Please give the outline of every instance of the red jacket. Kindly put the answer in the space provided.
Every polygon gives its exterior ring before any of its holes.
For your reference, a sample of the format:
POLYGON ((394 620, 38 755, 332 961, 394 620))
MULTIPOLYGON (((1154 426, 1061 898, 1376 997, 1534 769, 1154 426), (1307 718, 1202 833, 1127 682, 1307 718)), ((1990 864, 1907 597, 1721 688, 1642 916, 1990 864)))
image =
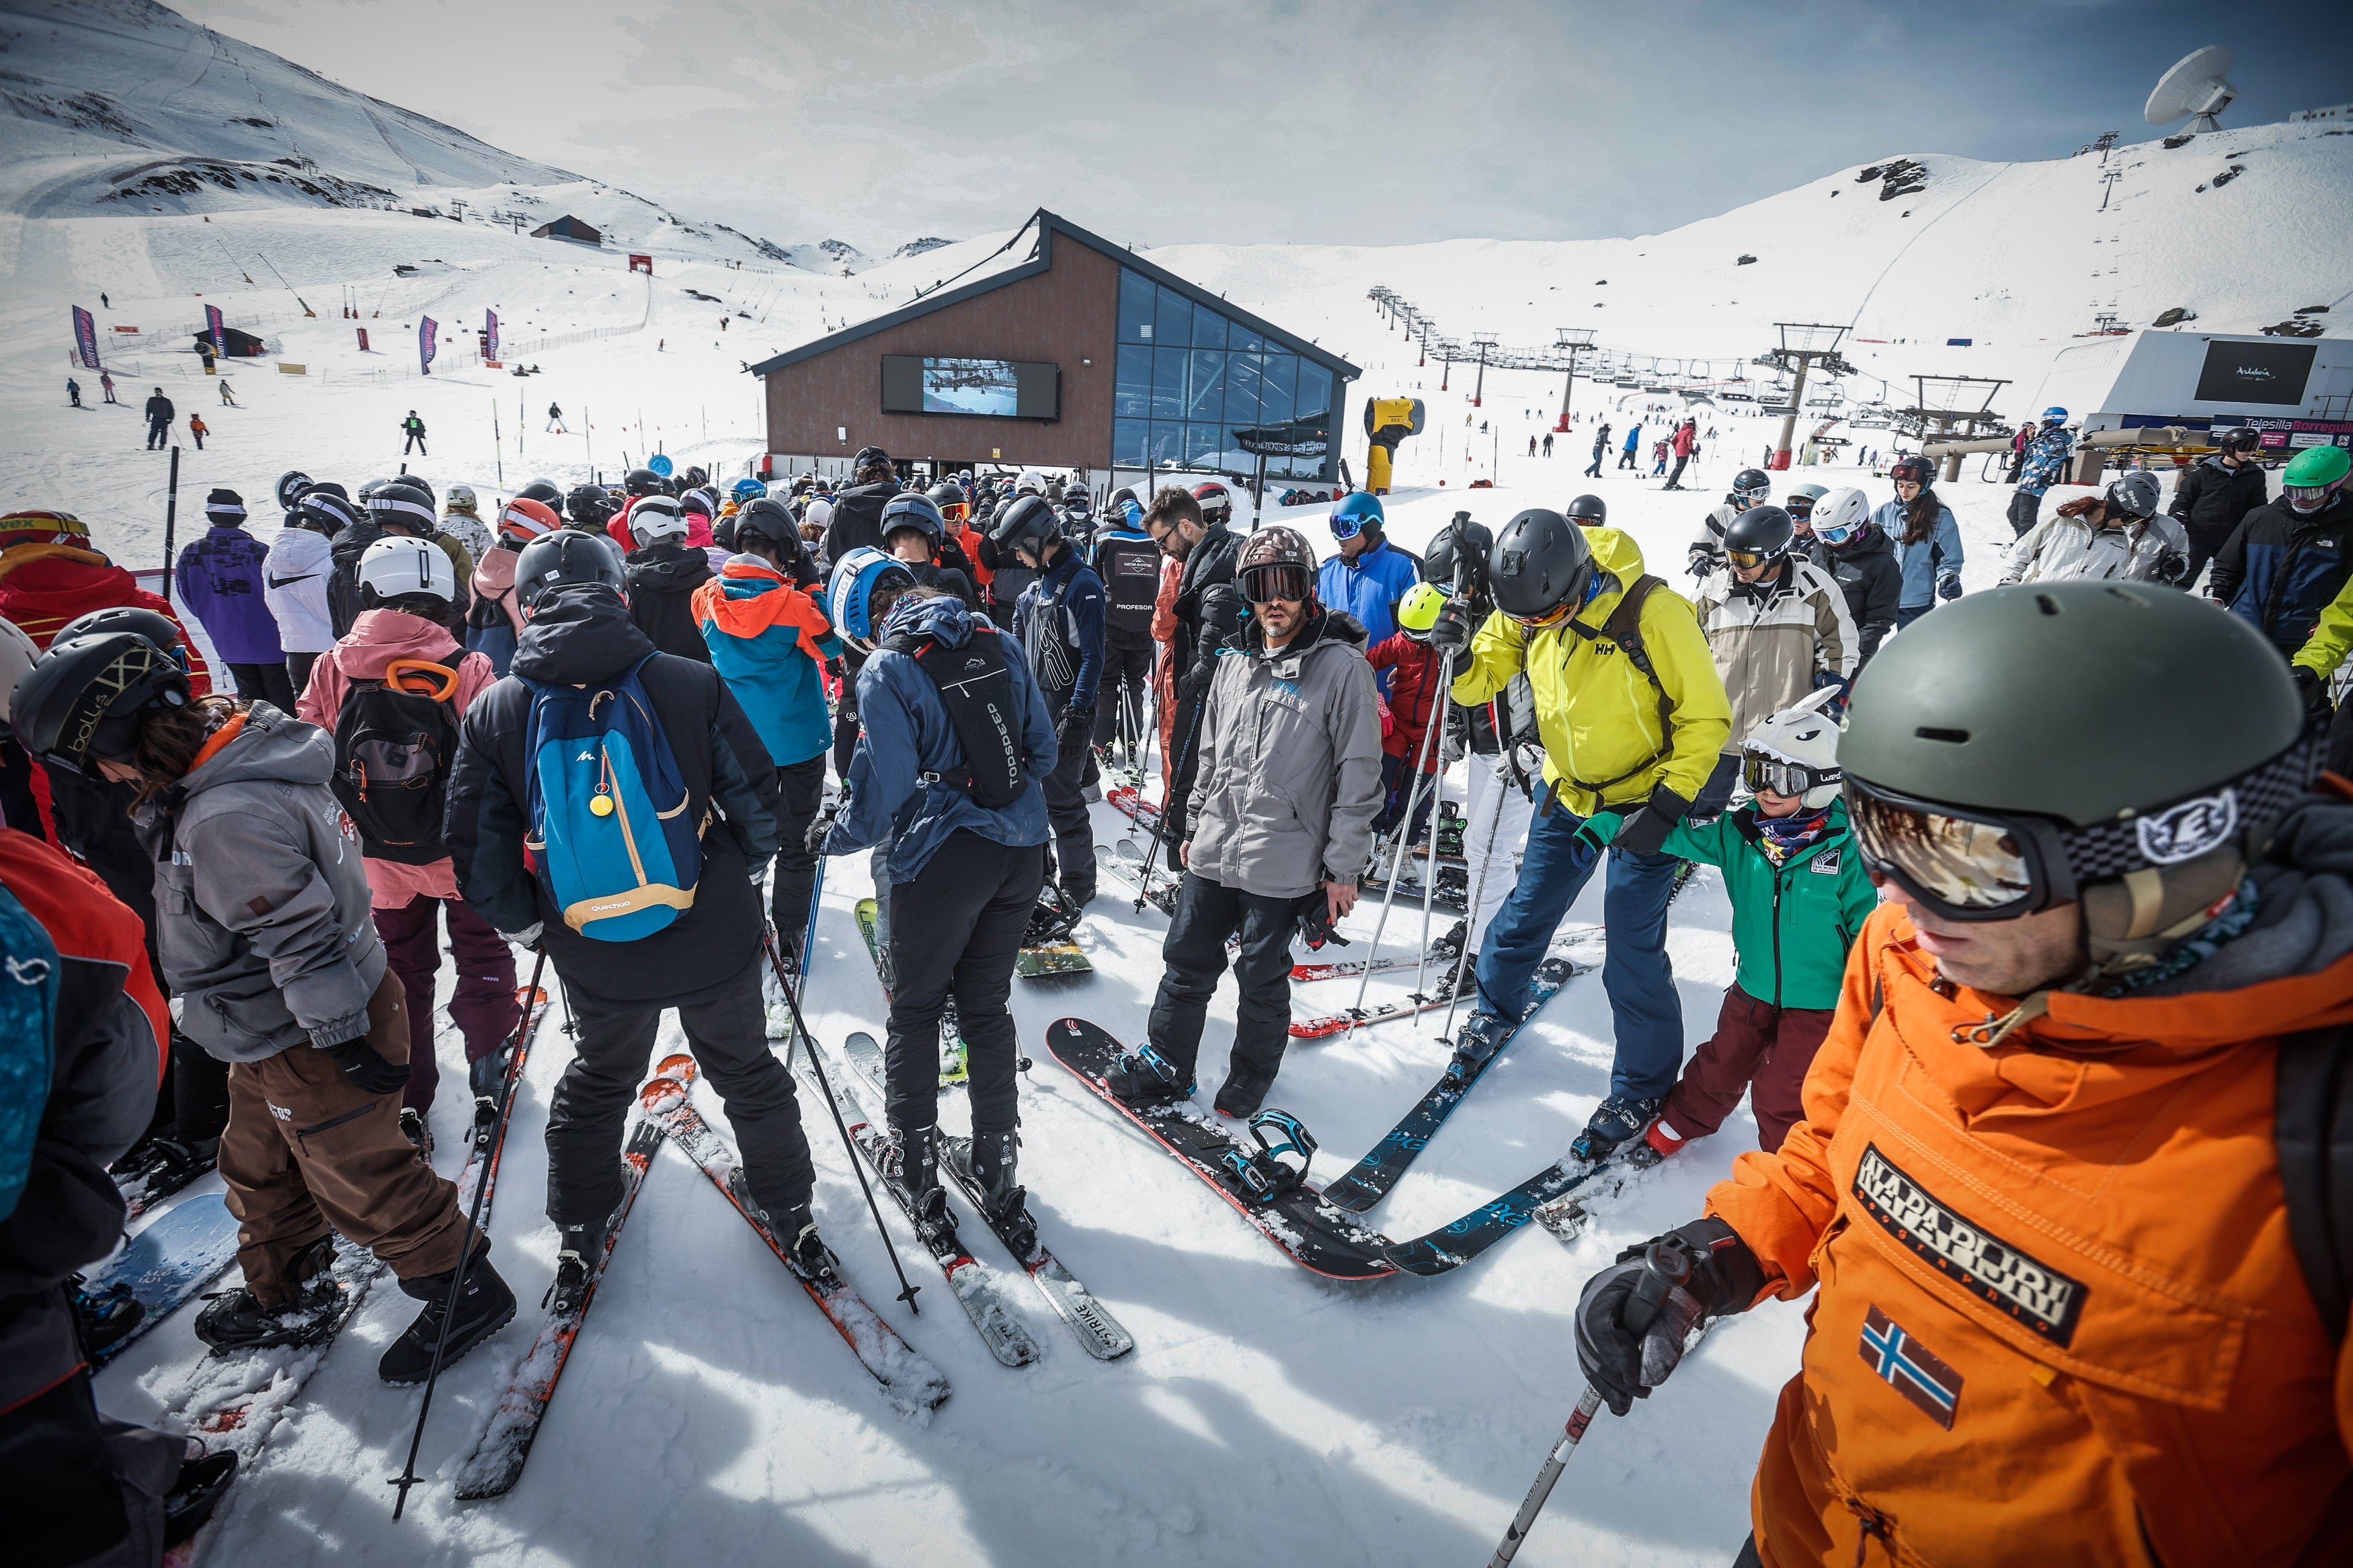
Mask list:
MULTIPOLYGON (((1392 671, 1387 702, 1395 724, 1385 728, 1383 751, 1410 763, 1419 758, 1437 693, 1441 657, 1429 646, 1399 631, 1370 647, 1366 658, 1374 669, 1392 671)), ((1433 745, 1422 772, 1439 772, 1442 761, 1440 748, 1433 745)))
POLYGON ((1672 439, 1672 450, 1678 458, 1689 458, 1697 440, 1695 426, 1688 424, 1678 428, 1672 439))
POLYGON ((167 600, 139 587, 131 574, 97 552, 67 545, 40 544, 16 547, 0 557, 0 614, 26 632, 37 647, 45 649, 57 632, 79 616, 102 608, 133 606, 154 610, 172 619, 188 653, 192 686, 195 695, 208 695, 212 688, 202 655, 167 600))

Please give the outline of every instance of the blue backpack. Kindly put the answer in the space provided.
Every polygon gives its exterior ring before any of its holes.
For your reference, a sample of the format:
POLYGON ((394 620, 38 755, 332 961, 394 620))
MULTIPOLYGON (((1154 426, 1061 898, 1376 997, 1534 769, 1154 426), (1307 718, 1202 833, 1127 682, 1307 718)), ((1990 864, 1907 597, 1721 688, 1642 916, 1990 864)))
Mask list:
POLYGON ((524 742, 528 772, 526 842, 539 882, 568 927, 593 940, 627 942, 661 931, 692 905, 701 866, 700 824, 686 820, 690 798, 677 761, 638 676, 642 662, 606 685, 583 687, 524 681, 533 695, 524 742))

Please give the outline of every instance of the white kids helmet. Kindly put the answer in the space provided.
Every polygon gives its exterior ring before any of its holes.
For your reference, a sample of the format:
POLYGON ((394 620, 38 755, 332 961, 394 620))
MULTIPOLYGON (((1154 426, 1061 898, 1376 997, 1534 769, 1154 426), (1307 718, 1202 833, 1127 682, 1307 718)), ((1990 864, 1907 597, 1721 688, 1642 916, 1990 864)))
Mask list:
POLYGON ((1844 545, 1860 536, 1869 523, 1872 509, 1862 490, 1852 488, 1833 489, 1816 500, 1810 516, 1810 526, 1815 536, 1834 546, 1844 545))
POLYGON ((1759 722, 1743 742, 1743 782, 1753 794, 1764 788, 1780 795, 1801 795, 1804 807, 1810 811, 1826 808, 1840 795, 1843 778, 1836 758, 1841 730, 1838 721, 1821 711, 1822 706, 1839 695, 1839 688, 1825 687, 1759 722))
POLYGON ((455 573, 449 556, 435 541, 399 536, 385 536, 370 544, 361 554, 355 578, 363 590, 371 591, 378 602, 421 592, 448 602, 455 600, 455 573))
POLYGON ((445 505, 448 510, 468 513, 475 512, 477 505, 476 494, 470 486, 463 483, 450 485, 445 496, 445 505))
POLYGON ((628 512, 628 528, 639 549, 665 541, 685 539, 689 531, 689 525, 679 501, 668 496, 649 496, 638 499, 628 512))

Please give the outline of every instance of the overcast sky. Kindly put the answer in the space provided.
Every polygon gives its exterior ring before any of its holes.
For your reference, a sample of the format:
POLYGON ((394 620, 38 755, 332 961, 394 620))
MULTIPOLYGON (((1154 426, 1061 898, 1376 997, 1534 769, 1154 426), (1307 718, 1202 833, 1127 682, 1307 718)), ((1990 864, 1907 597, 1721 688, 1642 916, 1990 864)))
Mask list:
POLYGON ((1571 238, 1655 233, 1882 155, 1939 151, 1993 160, 2063 157, 2105 129, 2145 137, 2142 105, 2163 68, 2200 45, 2231 44, 2241 97, 2225 123, 2253 123, 2353 97, 2353 5, 2052 1, 1909 7, 1873 0, 1680 4, 1281 0, 1115 5, 1101 0, 854 0, 828 5, 700 0, 181 0, 190 17, 504 148, 786 244, 839 236, 879 254, 915 236, 961 237, 1011 226, 1041 204, 1121 241, 1388 243, 1451 237, 1571 238))

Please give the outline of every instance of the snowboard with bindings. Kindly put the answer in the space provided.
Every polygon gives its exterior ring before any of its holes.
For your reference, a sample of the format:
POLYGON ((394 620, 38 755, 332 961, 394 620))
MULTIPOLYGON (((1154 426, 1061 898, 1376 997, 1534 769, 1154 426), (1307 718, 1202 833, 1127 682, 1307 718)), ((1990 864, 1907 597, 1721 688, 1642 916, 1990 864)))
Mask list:
MULTIPOLYGON (((1351 1213, 1367 1212, 1384 1198, 1473 1087, 1516 1037, 1516 1026, 1474 1075, 1461 1080, 1449 1069, 1393 1129, 1347 1173, 1327 1187, 1327 1196, 1335 1206, 1351 1213)), ((1519 1026, 1524 1026, 1568 980, 1595 967, 1560 954, 1549 954, 1539 964, 1529 1004, 1519 1026)))
POLYGON ((675 1055, 661 1061, 656 1074, 681 1084, 683 1092, 649 1113, 663 1122, 669 1142, 702 1170, 779 1259, 883 1390, 885 1398, 906 1414, 936 1407, 949 1396, 949 1384, 937 1367, 906 1342, 841 1277, 838 1259, 828 1249, 821 1270, 805 1270, 766 1222, 750 1194, 734 1149, 702 1118, 691 1097, 698 1068, 691 1056, 675 1055))
MULTIPOLYGON (((919 1217, 913 1201, 902 1184, 888 1176, 885 1157, 886 1134, 870 1121, 839 1071, 828 1072, 821 1082, 804 1062, 803 1070, 816 1093, 829 1092, 861 1157, 866 1161, 880 1187, 890 1194, 936 1265, 990 1353, 1006 1367, 1021 1367, 1036 1363, 1039 1353, 1037 1344, 1009 1308, 986 1269, 963 1247, 951 1212, 945 1223, 927 1223, 919 1217)), ((807 1042, 811 1054, 823 1048, 812 1040, 807 1042)))
MULTIPOLYGON (((1000 1223, 987 1213, 982 1195, 947 1156, 953 1146, 968 1146, 968 1140, 943 1136, 941 1167, 962 1188, 983 1221, 1015 1257, 1050 1307, 1066 1322, 1084 1351, 1100 1360, 1115 1360, 1135 1349, 1133 1337, 1037 1237, 1033 1229, 1026 1237, 1015 1226, 1000 1223)), ((850 1034, 844 1045, 853 1068, 879 1098, 886 1094, 885 1060, 881 1046, 868 1033, 850 1034)))
POLYGON ((648 1171, 668 1131, 659 1114, 685 1091, 675 1079, 657 1076, 639 1089, 638 1113, 622 1153, 624 1194, 607 1224, 604 1242, 579 1298, 567 1310, 547 1310, 536 1337, 498 1401, 486 1428, 458 1468, 456 1496, 463 1501, 502 1496, 517 1483, 580 1330, 648 1171))
POLYGON ((1328 1203, 1304 1181, 1265 1197, 1251 1190, 1243 1168, 1258 1168, 1259 1149, 1226 1131, 1192 1100, 1133 1107, 1110 1091, 1105 1079, 1125 1052, 1119 1039, 1088 1020, 1067 1016, 1047 1026, 1047 1045, 1055 1058, 1105 1103, 1160 1145, 1216 1192, 1271 1243, 1309 1270, 1339 1280, 1371 1280, 1391 1277, 1398 1269, 1384 1254, 1394 1243, 1328 1203))
POLYGON ((90 1352, 93 1365, 103 1366, 194 1297, 235 1261, 239 1245, 239 1221, 228 1209, 223 1194, 210 1194, 191 1197, 159 1215, 80 1285, 78 1309, 89 1319, 119 1321, 116 1314, 136 1314, 102 1348, 90 1352))
MULTIPOLYGON (((941 1089, 962 1088, 968 1082, 967 1048, 963 1039, 955 1001, 952 993, 944 1005, 939 1024, 940 1048, 937 1083, 941 1089)), ((859 900, 855 907, 855 920, 880 977, 882 973, 882 955, 879 925, 879 901, 871 898, 859 900)), ((885 985, 886 1000, 890 987, 885 985)))

